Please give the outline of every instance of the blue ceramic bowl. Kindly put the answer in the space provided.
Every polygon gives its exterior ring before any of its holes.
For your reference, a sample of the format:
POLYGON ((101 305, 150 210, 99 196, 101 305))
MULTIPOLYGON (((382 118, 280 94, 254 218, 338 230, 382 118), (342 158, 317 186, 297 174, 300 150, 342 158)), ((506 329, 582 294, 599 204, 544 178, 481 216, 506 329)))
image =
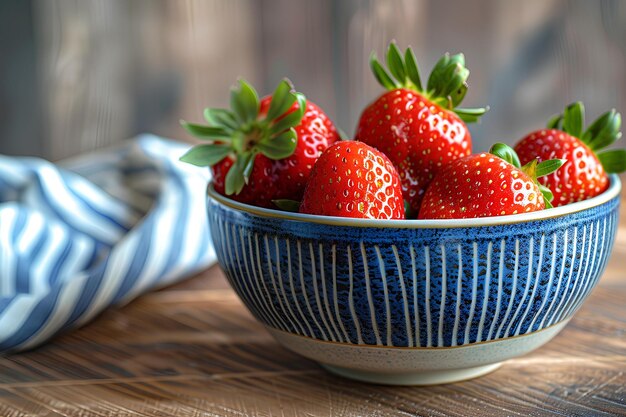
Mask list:
POLYGON ((427 384, 451 382, 481 375, 494 369, 504 360, 526 353, 544 344, 558 333, 582 304, 600 277, 610 255, 618 222, 620 180, 612 175, 610 188, 603 194, 590 200, 539 212, 479 219, 408 221, 350 219, 287 213, 245 205, 221 196, 209 187, 209 222, 219 261, 231 284, 251 313, 286 347, 320 363, 332 372, 365 381, 392 384, 427 384))

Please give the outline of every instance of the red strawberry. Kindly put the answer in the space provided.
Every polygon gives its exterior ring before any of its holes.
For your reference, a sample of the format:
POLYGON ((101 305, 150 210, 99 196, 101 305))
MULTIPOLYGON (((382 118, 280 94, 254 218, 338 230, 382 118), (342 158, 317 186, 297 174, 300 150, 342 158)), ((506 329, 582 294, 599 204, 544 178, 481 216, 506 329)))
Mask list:
POLYGON ((291 84, 285 80, 280 83, 273 95, 259 100, 256 91, 242 79, 239 88, 231 91, 231 110, 221 109, 206 109, 204 114, 209 126, 204 126, 183 122, 183 126, 192 134, 211 143, 192 148, 181 160, 195 165, 211 167, 216 191, 244 203, 265 207, 273 207, 272 200, 285 199, 300 200, 312 168, 322 151, 340 138, 333 124, 318 106, 306 100, 301 93, 293 92, 291 84))
POLYGON ((550 190, 537 183, 537 178, 555 171, 564 163, 560 160, 550 160, 539 163, 534 159, 527 165, 520 167, 519 160, 513 149, 506 145, 499 143, 493 146, 489 154, 485 153, 464 157, 449 164, 434 178, 425 194, 419 214, 419 219, 437 219, 470 218, 508 215, 541 210, 551 206, 550 202, 552 198, 550 190))
POLYGON ((405 219, 405 214, 400 181, 394 166, 383 153, 365 144, 353 141, 342 141, 332 145, 319 157, 310 176, 299 211, 302 213, 331 216, 377 219, 405 219))
POLYGON ((541 184, 548 186, 554 192, 554 206, 560 206, 590 198, 600 194, 608 188, 608 173, 622 172, 626 170, 626 149, 602 150, 620 138, 621 115, 614 110, 604 113, 583 132, 584 120, 584 107, 580 101, 568 106, 562 115, 555 116, 549 123, 548 128, 532 132, 520 141, 515 147, 521 161, 527 163, 536 157, 540 161, 557 158, 568 160, 563 169, 540 179, 541 184))
POLYGON ((417 214, 424 193, 428 185, 442 166, 454 160, 471 154, 472 146, 470 134, 465 122, 475 122, 487 109, 465 109, 457 108, 466 94, 469 70, 464 67, 465 62, 463 54, 445 55, 438 61, 429 78, 426 88, 422 87, 415 57, 411 48, 407 48, 404 58, 395 43, 391 43, 387 53, 387 63, 391 76, 382 66, 373 53, 370 59, 371 67, 378 81, 389 90, 368 106, 362 113, 356 132, 356 140, 362 141, 384 152, 394 164, 400 175, 405 199, 409 204, 413 215, 417 214))

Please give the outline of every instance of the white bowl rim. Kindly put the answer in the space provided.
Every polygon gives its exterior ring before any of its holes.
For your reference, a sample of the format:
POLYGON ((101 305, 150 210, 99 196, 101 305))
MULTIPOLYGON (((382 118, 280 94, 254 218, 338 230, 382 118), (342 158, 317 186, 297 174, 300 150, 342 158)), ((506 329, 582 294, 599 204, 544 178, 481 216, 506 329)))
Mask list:
POLYGON ((327 225, 376 228, 440 229, 445 228, 461 228, 494 226, 523 223, 551 219, 560 217, 599 206, 611 200, 620 194, 621 188, 621 182, 617 174, 609 174, 610 186, 605 192, 593 198, 559 207, 528 213, 524 213, 512 215, 462 219, 413 220, 367 219, 348 218, 332 216, 326 216, 295 213, 259 207, 241 203, 219 194, 215 191, 212 182, 208 185, 207 193, 210 198, 225 206, 261 217, 327 225))

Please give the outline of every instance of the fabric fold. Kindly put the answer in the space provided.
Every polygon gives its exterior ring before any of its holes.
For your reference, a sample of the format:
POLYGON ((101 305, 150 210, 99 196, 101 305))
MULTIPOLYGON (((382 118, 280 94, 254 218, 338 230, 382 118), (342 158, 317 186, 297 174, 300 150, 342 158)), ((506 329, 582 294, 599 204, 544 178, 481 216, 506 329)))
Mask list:
POLYGON ((185 145, 150 135, 143 135, 116 148, 92 153, 57 165, 40 159, 0 156, 0 352, 18 351, 32 348, 45 342, 60 332, 87 323, 109 306, 126 303, 149 290, 174 283, 213 264, 216 259, 209 234, 206 209, 206 187, 210 175, 208 171, 179 162, 178 158, 189 148, 185 145))

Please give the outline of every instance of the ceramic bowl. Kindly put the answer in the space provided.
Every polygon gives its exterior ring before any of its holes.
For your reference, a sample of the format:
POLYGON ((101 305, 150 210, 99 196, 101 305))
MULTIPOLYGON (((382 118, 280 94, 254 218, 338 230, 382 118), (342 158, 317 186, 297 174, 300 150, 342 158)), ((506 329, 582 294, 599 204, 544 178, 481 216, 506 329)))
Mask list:
POLYGON ((333 373, 368 382, 403 385, 437 384, 469 379, 496 369, 503 361, 530 352, 552 339, 568 322, 595 286, 607 263, 616 233, 621 185, 617 176, 612 176, 610 188, 600 196, 578 203, 534 213, 476 219, 415 221, 350 219, 289 213, 245 205, 219 195, 209 185, 208 214, 211 231, 219 262, 232 286, 248 309, 283 346, 319 363, 333 373))

